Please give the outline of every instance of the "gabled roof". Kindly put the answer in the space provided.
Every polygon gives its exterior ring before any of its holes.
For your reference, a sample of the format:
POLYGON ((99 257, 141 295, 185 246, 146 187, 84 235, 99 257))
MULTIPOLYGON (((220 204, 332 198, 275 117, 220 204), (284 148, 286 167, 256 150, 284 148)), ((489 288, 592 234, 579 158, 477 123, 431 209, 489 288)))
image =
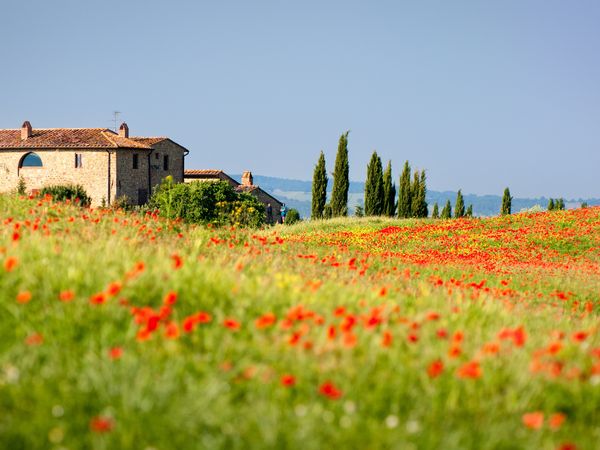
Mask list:
POLYGON ((151 146, 144 142, 139 142, 133 139, 122 137, 110 129, 102 128, 56 128, 52 129, 46 128, 35 128, 27 139, 21 139, 21 129, 0 129, 0 148, 11 149, 78 148, 120 148, 143 149, 151 149, 151 146))

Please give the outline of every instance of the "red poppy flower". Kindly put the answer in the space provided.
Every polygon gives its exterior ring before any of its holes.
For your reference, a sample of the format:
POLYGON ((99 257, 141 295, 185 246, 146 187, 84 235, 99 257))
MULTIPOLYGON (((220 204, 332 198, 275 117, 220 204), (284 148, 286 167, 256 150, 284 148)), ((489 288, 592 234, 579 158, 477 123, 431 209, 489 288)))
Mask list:
POLYGON ((164 334, 167 339, 176 339, 179 337, 180 333, 177 323, 173 322, 169 322, 166 326, 165 328, 165 332, 164 334))
POLYGON ((113 421, 110 417, 96 416, 90 420, 90 428, 93 432, 98 433, 106 433, 112 431, 114 425, 113 421))
POLYGON ((31 346, 41 345, 44 341, 44 340, 43 336, 39 333, 35 333, 30 335, 25 339, 25 344, 31 346))
POLYGON ((390 347, 393 341, 393 336, 391 332, 386 330, 384 332, 382 336, 381 345, 383 347, 390 347))
POLYGON ((173 264, 173 269, 176 270, 180 269, 183 265, 183 261, 182 257, 177 254, 172 254, 171 257, 173 264))
POLYGON ((122 283, 118 281, 116 281, 109 284, 106 290, 106 294, 111 297, 116 295, 121 291, 122 287, 122 283))
POLYGON ((163 305, 168 306, 174 305, 176 303, 178 296, 176 292, 172 291, 170 291, 164 296, 163 301, 163 305))
POLYGON ((75 296, 74 292, 71 290, 66 290, 59 293, 59 300, 65 302, 69 302, 73 300, 75 296))
POLYGON ((332 382, 328 381, 327 381, 321 385, 319 389, 319 393, 322 395, 331 399, 337 399, 341 398, 343 394, 342 391, 337 388, 332 382))
POLYGON ((196 315, 196 319, 199 324, 204 324, 208 323, 212 321, 212 317, 209 313, 203 312, 198 312, 196 315))
POLYGON ((544 420, 544 416, 543 412, 536 411, 529 413, 523 414, 522 419, 522 423, 527 427, 531 429, 539 429, 543 426, 544 420))
POLYGON ((548 422, 549 422, 549 426, 554 430, 555 430, 559 429, 566 419, 566 415, 562 413, 558 412, 551 415, 548 422))
POLYGON ((109 358, 110 358, 114 360, 119 359, 122 357, 123 353, 123 349, 120 347, 112 347, 108 352, 109 358))
POLYGON ((269 312, 256 319, 255 324, 255 326, 259 329, 267 328, 268 327, 273 326, 276 322, 276 317, 274 313, 269 312))
POLYGON ((18 259, 15 257, 9 257, 5 259, 4 264, 4 268, 6 272, 10 272, 15 269, 18 265, 18 259))
POLYGON ((224 326, 229 329, 235 331, 239 330, 241 328, 241 324, 237 321, 234 319, 230 318, 226 318, 223 322, 223 326, 224 326))
POLYGON ((102 304, 106 302, 106 294, 103 292, 99 293, 97 293, 92 295, 90 298, 90 303, 95 304, 102 304))
POLYGON ((287 387, 291 387, 295 385, 296 383, 296 379, 293 375, 289 374, 284 374, 283 376, 282 374, 280 381, 283 386, 287 387))
POLYGON ((480 366, 478 361, 471 361, 458 368, 457 375, 461 378, 472 379, 476 379, 482 377, 482 370, 480 366))
POLYGON ((589 333, 588 333, 584 331, 579 331, 574 333, 573 332, 572 339, 574 342, 582 342, 588 338, 589 333))
POLYGON ((434 378, 435 378, 442 374, 444 370, 444 365, 442 361, 441 360, 437 360, 432 362, 429 366, 427 370, 429 377, 434 378))
POLYGON ((29 302, 31 300, 32 296, 31 292, 26 290, 27 291, 22 291, 17 294, 16 299, 18 303, 25 304, 29 302))

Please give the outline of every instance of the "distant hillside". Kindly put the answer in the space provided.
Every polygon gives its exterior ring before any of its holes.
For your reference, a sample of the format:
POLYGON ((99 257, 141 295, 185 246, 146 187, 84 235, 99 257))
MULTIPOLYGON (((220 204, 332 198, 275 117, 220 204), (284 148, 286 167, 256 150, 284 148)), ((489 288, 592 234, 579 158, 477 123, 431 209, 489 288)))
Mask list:
MULTIPOLYGON (((308 181, 288 179, 258 175, 254 175, 254 183, 277 198, 291 208, 296 208, 304 219, 309 217, 311 208, 311 195, 312 183, 308 181)), ((464 194, 465 205, 472 204, 475 216, 493 216, 499 213, 501 205, 501 195, 486 195, 464 194)), ((436 201, 441 209, 448 199, 453 207, 456 197, 456 191, 428 191, 427 200, 430 211, 436 201)), ((349 209, 352 213, 357 205, 364 206, 364 182, 350 182, 349 195, 349 209)), ((512 211, 516 212, 538 205, 545 209, 549 199, 545 197, 537 198, 514 198, 512 204, 512 211)), ((588 199, 565 199, 566 207, 571 208, 579 207, 581 203, 585 201, 590 205, 600 205, 600 198, 592 198, 588 199)), ((236 180, 240 181, 242 175, 232 175, 236 180)), ((332 180, 330 179, 328 190, 332 189, 332 180)))

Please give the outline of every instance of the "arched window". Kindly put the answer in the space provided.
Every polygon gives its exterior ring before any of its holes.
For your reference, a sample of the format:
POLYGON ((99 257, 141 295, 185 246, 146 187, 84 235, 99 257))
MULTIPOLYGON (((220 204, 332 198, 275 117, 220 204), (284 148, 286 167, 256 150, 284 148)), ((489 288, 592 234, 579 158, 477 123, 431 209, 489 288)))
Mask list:
POLYGON ((31 152, 24 155, 19 164, 19 168, 30 167, 43 167, 42 161, 40 157, 35 153, 31 152))

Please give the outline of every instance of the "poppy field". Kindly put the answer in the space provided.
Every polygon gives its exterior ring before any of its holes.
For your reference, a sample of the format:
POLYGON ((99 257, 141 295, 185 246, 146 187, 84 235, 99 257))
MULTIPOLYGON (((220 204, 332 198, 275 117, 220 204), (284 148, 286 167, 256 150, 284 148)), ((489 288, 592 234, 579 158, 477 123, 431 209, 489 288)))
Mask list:
POLYGON ((600 207, 483 219, 417 220, 351 218, 250 230, 185 225, 160 219, 156 214, 81 208, 75 205, 0 195, 0 449, 215 449, 219 448, 500 449, 597 449, 600 436, 600 207))

